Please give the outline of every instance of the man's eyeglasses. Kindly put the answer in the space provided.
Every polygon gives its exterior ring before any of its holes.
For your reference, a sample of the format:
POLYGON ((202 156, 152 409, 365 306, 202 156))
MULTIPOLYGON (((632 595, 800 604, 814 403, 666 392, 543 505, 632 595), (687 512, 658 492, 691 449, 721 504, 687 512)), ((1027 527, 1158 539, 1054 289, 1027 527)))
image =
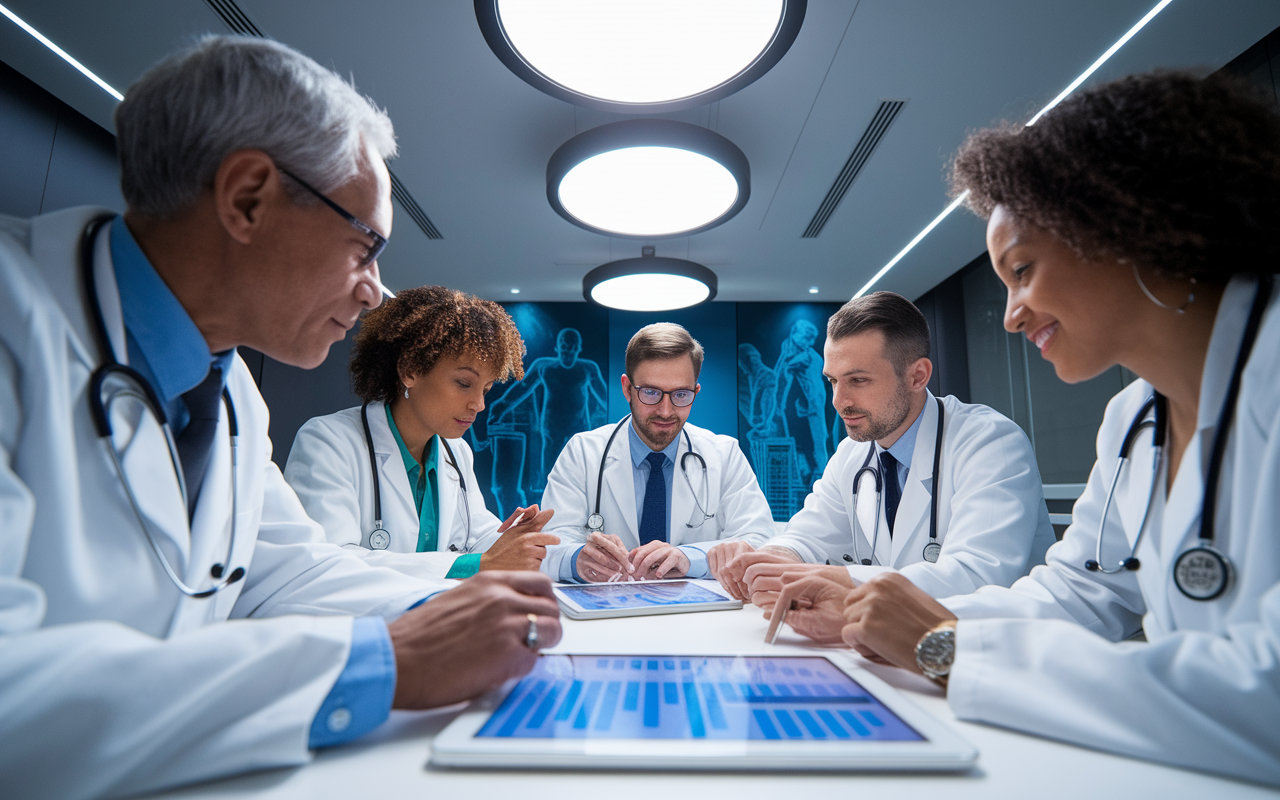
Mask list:
POLYGON ((660 403, 664 395, 669 395, 673 406, 682 408, 692 405, 696 392, 690 389, 680 389, 669 391, 664 391, 656 388, 646 387, 635 387, 640 402, 646 405, 656 405, 660 403))
POLYGON ((367 266, 377 260, 387 245, 387 239, 371 227, 347 211, 291 172, 280 167, 280 171, 315 196, 349 223, 352 227, 371 238, 372 242, 361 261, 361 266, 367 266))

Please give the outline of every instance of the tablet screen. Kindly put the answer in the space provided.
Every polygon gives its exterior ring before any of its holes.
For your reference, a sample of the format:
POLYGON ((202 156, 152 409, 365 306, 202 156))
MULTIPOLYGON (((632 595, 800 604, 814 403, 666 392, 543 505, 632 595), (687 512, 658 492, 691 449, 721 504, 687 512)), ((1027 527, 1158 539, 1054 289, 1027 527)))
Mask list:
POLYGON ((585 610, 626 609, 714 602, 727 602, 728 598, 687 581, 643 583, 622 582, 575 586, 556 586, 558 590, 585 610))
POLYGON ((924 738, 851 678, 822 657, 747 657, 543 655, 533 670, 512 691, 475 736, 488 738, 806 740, 920 741, 924 738))

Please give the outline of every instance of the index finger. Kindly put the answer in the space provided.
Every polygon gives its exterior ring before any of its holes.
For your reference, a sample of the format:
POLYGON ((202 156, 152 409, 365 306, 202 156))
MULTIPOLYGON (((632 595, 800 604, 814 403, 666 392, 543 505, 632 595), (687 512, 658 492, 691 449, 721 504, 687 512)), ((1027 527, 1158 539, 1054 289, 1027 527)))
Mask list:
POLYGON ((497 529, 498 532, 504 532, 514 524, 518 518, 522 518, 526 511, 533 509, 536 515, 537 506, 535 504, 526 508, 517 507, 506 520, 503 521, 497 529))
POLYGON ((539 571, 494 571, 478 573, 472 580, 483 578, 505 584, 521 594, 548 598, 554 601, 555 596, 552 590, 552 583, 549 576, 540 572, 539 571))
POLYGON ((629 559, 629 554, 616 536, 592 533, 587 542, 594 545, 605 554, 611 556, 620 568, 625 571, 633 571, 629 559))

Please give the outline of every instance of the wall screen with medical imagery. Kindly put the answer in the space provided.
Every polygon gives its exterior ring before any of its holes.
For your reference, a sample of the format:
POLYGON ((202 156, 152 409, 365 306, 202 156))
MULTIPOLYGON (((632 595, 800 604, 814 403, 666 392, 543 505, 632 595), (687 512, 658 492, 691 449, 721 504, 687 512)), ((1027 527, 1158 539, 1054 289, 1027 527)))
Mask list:
POLYGON ((925 739, 859 684, 822 657, 745 657, 542 655, 533 671, 515 687, 475 736, 489 738, 788 740, 849 741, 921 741, 925 739))

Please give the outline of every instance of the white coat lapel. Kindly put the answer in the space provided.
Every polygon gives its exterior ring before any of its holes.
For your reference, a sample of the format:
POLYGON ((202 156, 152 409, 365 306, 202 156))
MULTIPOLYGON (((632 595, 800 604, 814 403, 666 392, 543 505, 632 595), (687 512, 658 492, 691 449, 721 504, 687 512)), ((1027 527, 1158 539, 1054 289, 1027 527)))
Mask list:
MULTIPOLYGON (((460 483, 458 470, 451 466, 442 438, 437 435, 436 443, 437 482, 439 497, 438 518, 437 551, 447 551, 450 544, 455 544, 459 550, 463 550, 465 536, 460 518, 460 483)), ((456 457, 457 446, 452 447, 456 457)))
MULTIPOLYGON (((878 468, 877 464, 867 461, 867 453, 874 452, 875 444, 869 443, 862 446, 849 462, 853 468, 853 476, 849 486, 849 499, 853 503, 849 515, 856 542, 846 545, 847 553, 857 560, 871 557, 873 540, 875 536, 877 517, 880 513, 879 506, 882 501, 876 490, 876 478, 870 471, 859 474, 864 464, 871 468, 878 468), (858 485, 853 487, 853 481, 857 481, 858 485)), ((833 563, 842 563, 844 552, 833 556, 833 563)), ((879 530, 887 537, 887 529, 882 522, 879 530)))
POLYGON ((391 550, 412 552, 416 550, 419 533, 419 522, 412 490, 398 445, 388 423, 385 404, 379 401, 368 405, 368 416, 380 480, 381 505, 384 525, 393 538, 391 550))
POLYGON ((689 452, 688 442, 682 432, 675 456, 675 465, 672 475, 673 485, 671 494, 672 504, 668 542, 678 545, 691 540, 688 535, 697 529, 689 528, 687 523, 699 521, 702 515, 695 516, 694 498, 689 483, 693 481, 695 490, 701 491, 703 478, 701 466, 696 458, 690 457, 687 462, 690 469, 687 480, 680 467, 682 454, 689 452))
POLYGON ((602 501, 601 506, 605 519, 604 534, 615 533, 623 538, 624 542, 633 541, 632 547, 637 546, 639 542, 633 470, 630 448, 630 437, 626 431, 621 431, 607 455, 607 462, 605 466, 605 484, 610 498, 616 506, 615 517, 611 519, 607 509, 609 503, 602 501), (621 531, 611 530, 611 526, 616 526, 619 518, 625 525, 625 529, 630 535, 629 539, 621 531))
POLYGON ((926 403, 921 413, 922 417, 914 445, 911 464, 895 519, 893 542, 893 566, 904 566, 920 559, 923 545, 928 538, 929 515, 933 490, 932 477, 938 418, 936 403, 931 393, 926 392, 926 403))

